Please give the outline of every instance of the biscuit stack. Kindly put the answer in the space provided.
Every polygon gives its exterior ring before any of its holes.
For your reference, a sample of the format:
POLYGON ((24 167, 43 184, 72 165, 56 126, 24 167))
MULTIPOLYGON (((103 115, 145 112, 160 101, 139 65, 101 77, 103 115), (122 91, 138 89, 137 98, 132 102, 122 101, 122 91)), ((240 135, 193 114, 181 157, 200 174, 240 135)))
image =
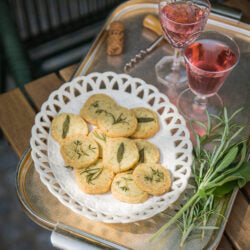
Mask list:
POLYGON ((159 122, 157 114, 153 111, 149 109, 140 107, 129 110, 116 104, 115 100, 104 94, 94 94, 85 103, 80 111, 80 115, 65 113, 60 114, 53 119, 51 127, 51 134, 56 141, 60 143, 60 152, 67 166, 75 169, 75 179, 80 189, 84 192, 90 194, 99 194, 108 192, 111 188, 112 195, 118 200, 129 203, 138 203, 146 201, 149 195, 160 195, 168 191, 171 186, 171 179, 170 174, 166 168, 158 164, 160 157, 158 148, 147 140, 157 133, 159 129, 159 122), (95 126, 89 134, 88 124, 95 126))

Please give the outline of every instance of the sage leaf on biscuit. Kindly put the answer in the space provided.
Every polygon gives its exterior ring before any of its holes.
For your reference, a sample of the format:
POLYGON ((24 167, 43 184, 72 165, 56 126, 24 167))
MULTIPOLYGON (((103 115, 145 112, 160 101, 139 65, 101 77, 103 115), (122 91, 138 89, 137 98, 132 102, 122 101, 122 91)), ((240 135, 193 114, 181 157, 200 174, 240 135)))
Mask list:
POLYGON ((69 130, 70 121, 70 117, 71 116, 67 115, 65 120, 63 124, 62 138, 65 139, 67 135, 69 130))
POLYGON ((143 147, 140 151, 139 149, 139 163, 144 163, 144 149, 143 147))
POLYGON ((121 161, 122 161, 125 149, 123 141, 119 146, 117 153, 117 160, 119 164, 121 161))
POLYGON ((155 119, 151 117, 138 117, 137 119, 138 123, 146 123, 154 121, 155 119))

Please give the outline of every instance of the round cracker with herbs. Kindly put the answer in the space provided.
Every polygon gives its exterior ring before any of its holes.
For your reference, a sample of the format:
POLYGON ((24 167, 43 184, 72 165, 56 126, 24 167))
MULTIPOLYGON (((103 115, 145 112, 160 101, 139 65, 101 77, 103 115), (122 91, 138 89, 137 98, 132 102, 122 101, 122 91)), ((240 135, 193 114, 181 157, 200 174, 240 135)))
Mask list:
POLYGON ((108 192, 110 189, 111 184, 114 177, 114 174, 112 170, 103 166, 102 160, 98 160, 97 162, 90 166, 86 168, 78 169, 75 172, 75 178, 78 186, 84 193, 91 194, 100 194, 108 192))
POLYGON ((86 136, 80 135, 78 134, 65 139, 61 145, 60 150, 62 156, 66 164, 75 168, 82 168, 87 167, 96 162, 99 156, 99 149, 97 144, 93 139, 86 136))
POLYGON ((58 142, 61 143, 67 138, 75 134, 79 134, 86 135, 88 134, 88 126, 86 122, 79 116, 74 114, 68 113, 62 113, 54 117, 54 118, 51 125, 51 134, 54 139, 58 142))
POLYGON ((155 163, 159 162, 160 158, 160 154, 158 149, 155 145, 144 139, 137 139, 133 141, 135 142, 139 152, 139 159, 138 163, 155 163))
POLYGON ((128 137, 134 133, 137 127, 137 120, 135 115, 134 112, 126 108, 119 106, 111 106, 113 107, 109 110, 103 110, 99 116, 98 115, 97 124, 99 128, 99 129, 107 135, 111 137, 128 137))
POLYGON ((114 100, 110 97, 108 95, 102 94, 95 94, 88 98, 88 99, 85 103, 80 111, 80 116, 86 120, 88 122, 93 125, 97 125, 97 119, 101 112, 110 110, 111 107, 116 106, 116 104, 114 100))
POLYGON ((145 139, 150 138, 156 134, 158 132, 159 128, 159 120, 157 114, 153 111, 149 109, 141 107, 137 107, 139 108, 133 108, 132 111, 134 112, 137 119, 138 124, 134 134, 131 135, 132 138, 142 139, 145 138, 145 139))
POLYGON ((163 194, 169 190, 171 186, 171 176, 168 170, 159 164, 149 163, 145 163, 137 166, 133 172, 134 181, 139 188, 150 194, 155 195, 159 195, 163 194))
POLYGON ((120 173, 116 175, 112 183, 111 190, 112 193, 115 198, 123 202, 130 203, 141 203, 147 200, 148 198, 148 193, 138 188, 134 181, 132 173, 126 172, 124 173, 120 173))
POLYGON ((94 129, 89 133, 89 137, 90 137, 96 141, 99 147, 99 157, 102 158, 103 154, 103 148, 105 147, 107 142, 110 137, 109 137, 100 130, 101 129, 96 128, 94 129))
POLYGON ((110 168, 116 173, 122 172, 131 169, 137 163, 139 159, 139 155, 138 150, 135 143, 131 140, 126 138, 113 138, 109 139, 103 152, 103 162, 105 166, 110 168))

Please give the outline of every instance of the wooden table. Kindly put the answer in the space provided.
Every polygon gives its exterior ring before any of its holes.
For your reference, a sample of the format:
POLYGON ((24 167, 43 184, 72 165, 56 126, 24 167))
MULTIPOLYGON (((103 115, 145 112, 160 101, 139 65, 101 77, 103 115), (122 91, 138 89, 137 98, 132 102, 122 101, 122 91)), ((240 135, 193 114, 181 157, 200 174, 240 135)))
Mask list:
MULTIPOLYGON (((31 134, 31 128, 34 122, 34 117, 39 110, 43 102, 46 101, 50 93, 58 88, 65 82, 69 81, 77 65, 73 65, 63 69, 58 72, 50 74, 25 85, 25 89, 34 105, 29 103, 19 88, 17 88, 0 95, 0 127, 5 137, 20 158, 28 147, 31 134)), ((245 250, 250 249, 250 208, 249 204, 250 196, 250 182, 244 188, 239 191, 230 215, 225 231, 218 248, 227 250, 234 249, 240 249, 245 250)))

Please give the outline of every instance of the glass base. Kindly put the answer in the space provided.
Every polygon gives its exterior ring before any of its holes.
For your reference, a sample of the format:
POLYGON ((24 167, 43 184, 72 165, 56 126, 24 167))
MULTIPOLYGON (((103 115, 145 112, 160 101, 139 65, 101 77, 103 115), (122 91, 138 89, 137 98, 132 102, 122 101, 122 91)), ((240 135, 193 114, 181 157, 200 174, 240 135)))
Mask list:
POLYGON ((172 56, 164 56, 155 66, 155 70, 158 81, 167 86, 174 84, 176 85, 180 84, 181 85, 187 81, 187 78, 185 65, 183 57, 180 58, 181 61, 180 62, 179 66, 175 69, 173 71, 173 63, 174 57, 172 56))
POLYGON ((190 120, 207 121, 206 109, 209 113, 219 115, 222 110, 223 104, 222 100, 218 94, 216 94, 210 97, 202 99, 198 98, 190 89, 185 89, 180 95, 178 99, 178 107, 179 111, 185 118, 190 120))

